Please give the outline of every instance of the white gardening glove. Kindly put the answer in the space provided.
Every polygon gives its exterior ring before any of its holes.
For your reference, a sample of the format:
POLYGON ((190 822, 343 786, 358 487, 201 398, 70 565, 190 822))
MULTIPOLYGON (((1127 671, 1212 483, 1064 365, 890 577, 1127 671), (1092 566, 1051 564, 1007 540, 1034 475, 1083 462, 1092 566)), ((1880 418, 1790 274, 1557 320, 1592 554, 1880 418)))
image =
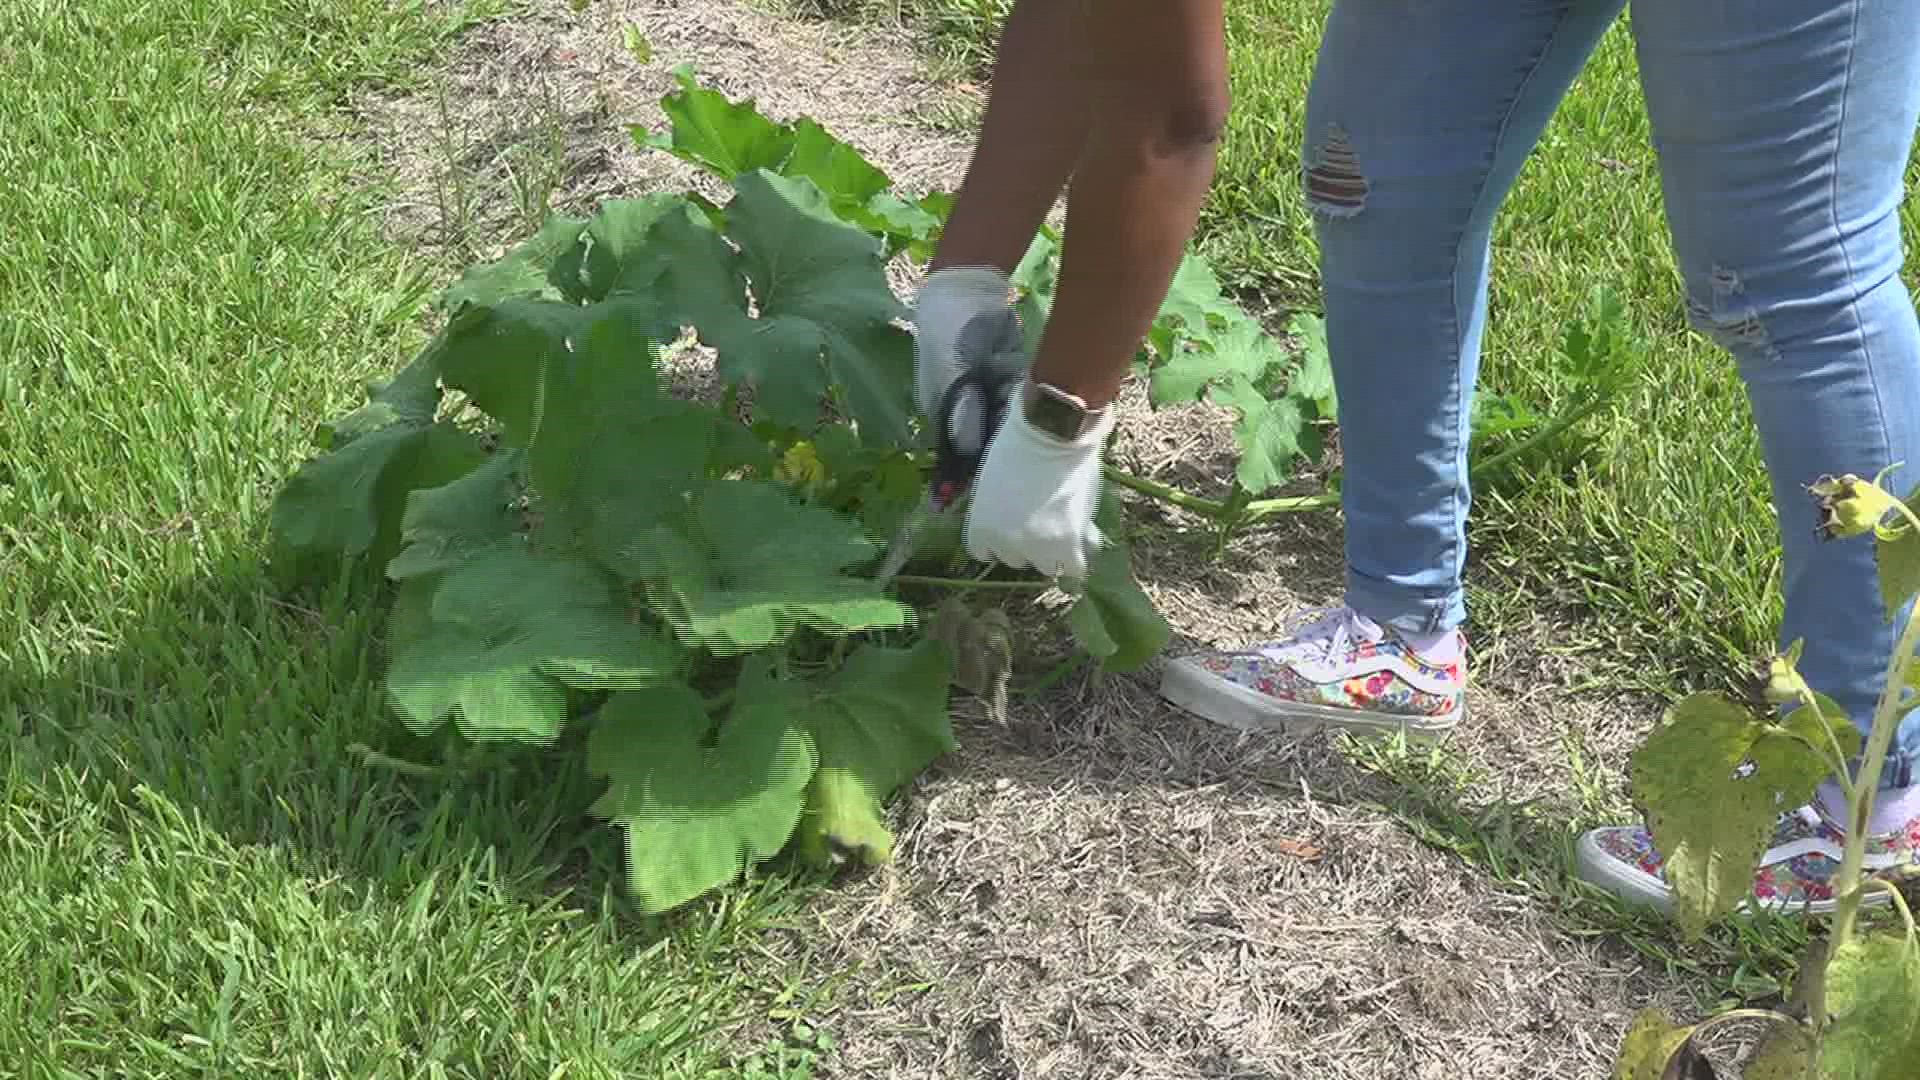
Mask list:
POLYGON ((916 401, 923 415, 934 417, 942 397, 964 368, 955 350, 962 328, 977 315, 1009 310, 1009 279, 994 268, 956 267, 938 270, 929 276, 917 295, 913 317, 915 348, 916 401))
POLYGON ((986 452, 963 532, 965 549, 975 560, 1001 563, 1013 568, 1031 567, 1051 577, 1084 583, 1089 561, 1105 541, 1094 522, 1102 476, 1102 450, 1116 420, 1110 409, 1096 428, 1074 442, 1064 442, 1029 425, 1017 394, 986 452))

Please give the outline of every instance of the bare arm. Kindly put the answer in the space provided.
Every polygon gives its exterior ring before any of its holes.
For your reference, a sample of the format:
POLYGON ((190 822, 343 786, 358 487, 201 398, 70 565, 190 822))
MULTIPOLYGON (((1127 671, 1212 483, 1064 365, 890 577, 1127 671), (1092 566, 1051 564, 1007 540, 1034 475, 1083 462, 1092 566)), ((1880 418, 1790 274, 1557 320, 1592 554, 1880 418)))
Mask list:
POLYGON ((1163 299, 1212 180, 1216 145, 1229 107, 1223 0, 1020 0, 1009 17, 997 55, 994 84, 977 149, 929 270, 986 265, 1010 274, 1069 175, 1074 176, 1055 304, 1033 368, 1034 376, 1100 406, 1113 398, 1163 299))
POLYGON ((1019 0, 1007 19, 996 54, 992 86, 979 141, 929 271, 955 266, 987 266, 1011 274, 1071 173, 1086 144, 1091 126, 1086 0, 1019 0))
POLYGON ((1085 148, 1073 170, 1060 278, 1051 315, 1033 367, 1033 377, 1079 396, 1095 407, 1111 402, 1164 298, 1213 178, 1216 147, 1225 122, 1229 102, 1223 0, 1088 0, 1086 26, 1092 120, 1085 148))

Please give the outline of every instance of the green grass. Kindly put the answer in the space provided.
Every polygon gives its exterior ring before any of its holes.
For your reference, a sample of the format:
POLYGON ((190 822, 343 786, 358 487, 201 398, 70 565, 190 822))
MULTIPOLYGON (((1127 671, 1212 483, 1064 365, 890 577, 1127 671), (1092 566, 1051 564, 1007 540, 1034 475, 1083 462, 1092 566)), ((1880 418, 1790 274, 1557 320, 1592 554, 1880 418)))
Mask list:
MULTIPOLYGON (((1482 388, 1550 411, 1573 391, 1552 358, 1567 320, 1582 311, 1591 287, 1605 284, 1621 294, 1634 329, 1649 343, 1631 390, 1614 412, 1591 423, 1592 450, 1563 475, 1504 482, 1477 492, 1470 598, 1477 634, 1494 636, 1547 603, 1591 615, 1592 640, 1566 643, 1587 650, 1609 678, 1665 693, 1730 679, 1756 653, 1770 647, 1779 616, 1778 545, 1767 482, 1743 389, 1726 354, 1685 324, 1681 289, 1662 216, 1657 161, 1651 149, 1628 27, 1624 21, 1611 30, 1542 139, 1497 224, 1482 388)), ((1316 243, 1297 180, 1305 101, 1328 0, 1234 0, 1228 5, 1233 111, 1196 243, 1226 278, 1262 302, 1317 310, 1316 243)), ((917 27, 941 68, 985 75, 1005 0, 785 0, 872 18, 901 18, 917 27)), ((1920 202, 1907 202, 1909 235, 1920 235, 1920 202)), ((1910 256, 1908 281, 1920 281, 1920 252, 1910 256)))
MULTIPOLYGON (((353 405, 359 379, 389 374, 422 340, 414 319, 435 266, 382 242, 370 211, 381 193, 352 184, 350 145, 338 139, 340 94, 358 81, 408 78, 469 12, 375 0, 16 0, 0 15, 0 491, 0 969, 0 1058, 10 1076, 736 1076, 737 1023, 806 1015, 825 986, 765 952, 769 931, 800 921, 806 888, 771 875, 668 920, 644 920, 619 898, 617 839, 581 814, 595 793, 574 758, 499 756, 494 768, 427 775, 361 764, 349 750, 357 742, 424 759, 438 748, 399 737, 377 694, 377 626, 355 595, 338 592, 293 602, 272 587, 262 563, 266 513, 276 487, 312 446, 313 426, 353 405)), ((804 1050, 787 1049, 788 1077, 806 1075, 804 1050)))

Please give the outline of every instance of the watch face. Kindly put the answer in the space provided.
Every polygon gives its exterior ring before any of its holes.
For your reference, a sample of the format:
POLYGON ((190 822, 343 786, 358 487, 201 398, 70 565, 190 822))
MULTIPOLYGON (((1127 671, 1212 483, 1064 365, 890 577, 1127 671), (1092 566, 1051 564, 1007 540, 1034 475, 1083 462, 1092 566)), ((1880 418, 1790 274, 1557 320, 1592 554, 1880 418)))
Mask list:
POLYGON ((1028 400, 1027 417, 1033 426, 1063 441, 1078 439, 1084 428, 1085 414, 1079 407, 1043 386, 1036 386, 1028 400))

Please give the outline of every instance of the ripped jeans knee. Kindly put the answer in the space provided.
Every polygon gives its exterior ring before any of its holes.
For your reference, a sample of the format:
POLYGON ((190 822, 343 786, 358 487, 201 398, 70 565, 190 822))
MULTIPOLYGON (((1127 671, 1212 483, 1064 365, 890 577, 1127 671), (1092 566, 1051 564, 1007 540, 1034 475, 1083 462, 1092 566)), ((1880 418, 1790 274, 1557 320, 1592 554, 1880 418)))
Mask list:
POLYGON ((1778 351, 1759 306, 1748 298, 1744 282, 1737 272, 1716 264, 1709 275, 1707 294, 1703 297, 1697 289, 1689 288, 1687 298, 1687 316, 1690 324, 1742 359, 1776 360, 1778 351))
POLYGON ((1330 217, 1349 217, 1359 214, 1364 207, 1370 188, 1348 134, 1338 124, 1329 124, 1324 137, 1313 144, 1303 159, 1302 184, 1308 205, 1313 212, 1330 217))

